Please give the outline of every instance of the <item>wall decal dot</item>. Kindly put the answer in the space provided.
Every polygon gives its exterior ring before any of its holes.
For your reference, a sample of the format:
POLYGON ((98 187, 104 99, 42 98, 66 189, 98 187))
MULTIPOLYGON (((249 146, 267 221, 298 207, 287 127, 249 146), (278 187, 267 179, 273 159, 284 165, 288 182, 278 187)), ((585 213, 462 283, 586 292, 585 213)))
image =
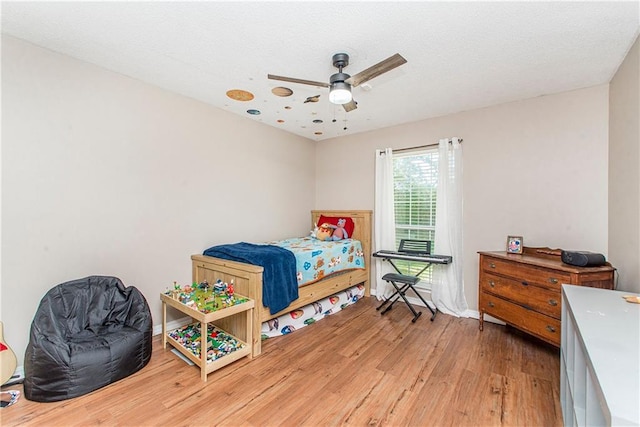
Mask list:
POLYGON ((277 123, 284 123, 285 121, 281 119, 279 119, 278 118, 277 123))
POLYGON ((324 133, 322 132, 318 131, 313 133, 316 135, 321 135, 324 133))
POLYGON ((284 108, 288 110, 292 109, 292 107, 290 106, 285 106, 284 108))
POLYGON ((259 115, 262 113, 258 110, 254 109, 251 109, 247 110, 247 113, 251 115, 259 115))
POLYGON ((229 98, 239 101, 249 101, 254 99, 254 95, 250 92, 238 89, 234 89, 227 91, 226 94, 229 98))
POLYGON ((323 123, 323 120, 319 119, 315 119, 314 121, 313 119, 313 123, 319 124, 323 123))
POLYGON ((272 93, 277 96, 283 97, 287 97, 292 95, 293 93, 294 92, 290 89, 285 87, 276 87, 272 89, 272 93))

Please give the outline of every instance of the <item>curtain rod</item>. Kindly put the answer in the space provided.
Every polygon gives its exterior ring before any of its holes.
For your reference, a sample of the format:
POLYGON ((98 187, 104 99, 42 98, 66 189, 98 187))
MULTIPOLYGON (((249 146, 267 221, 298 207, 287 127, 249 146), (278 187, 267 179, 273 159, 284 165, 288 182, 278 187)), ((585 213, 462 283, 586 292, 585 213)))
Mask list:
MULTIPOLYGON (((396 149, 391 150, 395 153, 396 152, 400 152, 425 148, 433 147, 439 145, 439 143, 433 143, 431 144, 423 145, 419 146, 396 149)), ((459 142, 462 143, 464 139, 460 138, 459 137, 459 142)), ((452 141, 450 138, 448 141, 450 144, 452 141)))

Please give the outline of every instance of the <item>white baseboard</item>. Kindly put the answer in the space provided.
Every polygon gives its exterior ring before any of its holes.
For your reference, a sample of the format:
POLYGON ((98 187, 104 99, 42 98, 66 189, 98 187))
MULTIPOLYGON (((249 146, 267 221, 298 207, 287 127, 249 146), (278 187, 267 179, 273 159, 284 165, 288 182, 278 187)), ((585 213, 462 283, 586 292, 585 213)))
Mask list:
MULTIPOLYGON (((487 314, 485 314, 484 317, 484 321, 493 323, 501 325, 506 325, 506 323, 487 314)), ((479 314, 478 312, 477 318, 479 318, 479 314)))
MULTIPOLYGON (((460 317, 466 318, 470 318, 479 319, 479 312, 476 310, 467 309, 460 317)), ((502 325, 505 325, 506 323, 489 315, 485 314, 484 319, 485 321, 502 325)), ((423 307, 425 306, 419 298, 415 297, 407 296, 407 298, 411 304, 423 307)), ((432 309, 435 309, 435 306, 432 301, 428 300, 426 301, 432 309)), ((375 290, 372 290, 371 295, 377 297, 375 290)), ((429 290, 422 288, 418 288, 418 290, 423 290, 429 292, 429 290)))
POLYGON ((15 371, 14 373, 8 381, 1 385, 3 386, 3 387, 21 383, 24 381, 24 366, 18 366, 15 371))
MULTIPOLYGON (((189 317, 183 317, 166 323, 167 331, 173 330, 186 325, 194 321, 189 317)), ((153 333, 152 331, 153 336, 162 334, 162 325, 158 324, 153 327, 153 333)))

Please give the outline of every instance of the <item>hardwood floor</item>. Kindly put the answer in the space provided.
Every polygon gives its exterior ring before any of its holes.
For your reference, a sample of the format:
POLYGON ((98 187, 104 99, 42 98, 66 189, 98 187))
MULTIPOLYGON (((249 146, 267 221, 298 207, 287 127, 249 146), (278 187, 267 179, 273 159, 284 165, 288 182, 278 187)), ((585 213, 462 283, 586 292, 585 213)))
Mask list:
MULTIPOLYGON (((3 426, 82 426, 97 425, 120 426, 239 426, 303 426, 360 425, 415 426, 562 426, 559 398, 559 351, 512 329, 488 323, 480 333, 476 319, 459 319, 439 313, 433 323, 425 314, 413 325, 409 309, 399 304, 382 317, 375 309, 377 302, 374 298, 365 298, 353 306, 289 335, 264 341, 262 356, 251 360, 245 358, 209 375, 207 383, 201 382, 199 369, 188 365, 167 349, 162 348, 160 337, 154 337, 152 359, 145 368, 132 376, 85 396, 56 403, 29 402, 22 395, 15 405, 0 410, 0 421, 3 426)), ((22 390, 22 385, 2 388, 22 390)))

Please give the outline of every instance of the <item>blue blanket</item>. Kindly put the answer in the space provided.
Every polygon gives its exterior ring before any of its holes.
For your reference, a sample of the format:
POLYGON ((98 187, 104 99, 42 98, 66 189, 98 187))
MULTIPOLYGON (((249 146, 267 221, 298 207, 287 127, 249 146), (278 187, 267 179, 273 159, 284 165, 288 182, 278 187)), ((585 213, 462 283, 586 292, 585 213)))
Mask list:
POLYGON ((296 273, 296 261, 293 253, 288 250, 273 245, 260 245, 241 242, 239 243, 214 246, 204 251, 203 255, 261 266, 264 268, 263 277, 263 305, 269 308, 272 315, 288 307, 290 303, 298 298, 298 289, 296 273))

